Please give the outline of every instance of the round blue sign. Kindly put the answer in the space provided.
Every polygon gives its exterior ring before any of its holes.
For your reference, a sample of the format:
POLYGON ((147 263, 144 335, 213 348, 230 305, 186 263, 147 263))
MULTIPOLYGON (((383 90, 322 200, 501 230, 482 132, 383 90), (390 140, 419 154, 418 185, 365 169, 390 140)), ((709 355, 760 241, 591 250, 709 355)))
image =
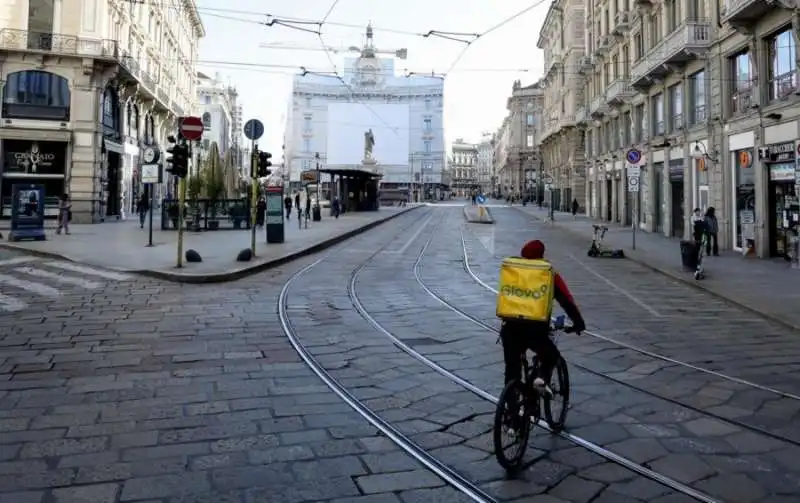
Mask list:
POLYGON ((627 151, 626 156, 626 160, 631 164, 638 164, 641 160, 641 152, 636 149, 631 149, 627 151))
POLYGON ((480 204, 484 204, 486 200, 484 196, 482 195, 478 195, 477 198, 477 202, 480 204))
POLYGON ((244 128, 244 133, 247 139, 254 141, 259 139, 263 135, 264 131, 264 127, 262 122, 256 119, 250 119, 245 123, 244 128))

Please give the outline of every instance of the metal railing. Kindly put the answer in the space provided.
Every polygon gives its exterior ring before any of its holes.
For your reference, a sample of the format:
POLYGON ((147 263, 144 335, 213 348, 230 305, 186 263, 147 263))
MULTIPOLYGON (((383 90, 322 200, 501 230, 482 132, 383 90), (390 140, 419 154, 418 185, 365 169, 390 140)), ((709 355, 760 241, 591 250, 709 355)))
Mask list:
POLYGON ((117 41, 108 39, 96 39, 53 33, 45 33, 5 28, 0 31, 0 49, 11 51, 38 51, 49 52, 57 54, 88 57, 113 59, 119 56, 117 41))
POLYGON ((684 22, 653 47, 647 51, 644 57, 634 64, 631 70, 631 79, 635 81, 640 79, 666 62, 680 52, 688 48, 700 48, 710 46, 712 31, 711 23, 706 20, 693 20, 684 22))
MULTIPOLYGON (((218 230, 237 230, 250 228, 250 203, 248 198, 234 199, 220 199, 213 202, 206 198, 202 198, 192 201, 187 201, 184 210, 185 229, 199 231, 218 230)), ((178 202, 170 199, 163 199, 161 207, 161 230, 177 230, 178 218, 178 202)))

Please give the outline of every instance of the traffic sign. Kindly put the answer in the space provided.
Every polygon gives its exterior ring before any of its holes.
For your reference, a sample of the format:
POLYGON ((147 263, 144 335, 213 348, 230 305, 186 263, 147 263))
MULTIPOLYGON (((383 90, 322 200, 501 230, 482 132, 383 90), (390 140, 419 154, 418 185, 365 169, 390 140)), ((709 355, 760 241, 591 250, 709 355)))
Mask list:
POLYGON ((161 165, 157 164, 143 164, 141 167, 141 182, 145 184, 153 184, 162 182, 162 174, 161 165))
POLYGON ((628 192, 639 192, 639 183, 640 181, 638 176, 630 176, 630 174, 627 178, 628 188, 628 192))
POLYGON ((634 165, 638 165, 642 160, 642 156, 640 151, 634 148, 631 149, 626 152, 626 158, 627 162, 634 165))
POLYGON ((486 201, 485 196, 481 195, 478 195, 476 199, 479 204, 484 204, 486 201))
POLYGON ((201 138, 204 131, 204 127, 201 117, 192 116, 181 118, 179 129, 183 137, 191 141, 198 140, 201 138))
POLYGON ((638 166, 629 164, 626 168, 627 176, 631 177, 632 176, 639 177, 641 173, 641 168, 638 166))
POLYGON ((261 138, 264 132, 264 126, 262 122, 256 119, 250 119, 245 123, 244 128, 244 134, 248 140, 255 141, 261 138))

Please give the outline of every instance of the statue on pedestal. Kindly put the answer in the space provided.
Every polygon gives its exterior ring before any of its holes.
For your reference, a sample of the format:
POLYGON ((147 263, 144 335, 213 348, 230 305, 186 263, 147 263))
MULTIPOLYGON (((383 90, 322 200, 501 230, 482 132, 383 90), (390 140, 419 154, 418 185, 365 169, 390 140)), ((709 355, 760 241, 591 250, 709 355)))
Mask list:
POLYGON ((373 148, 375 144, 375 138, 371 128, 366 132, 364 134, 364 160, 373 160, 373 148))

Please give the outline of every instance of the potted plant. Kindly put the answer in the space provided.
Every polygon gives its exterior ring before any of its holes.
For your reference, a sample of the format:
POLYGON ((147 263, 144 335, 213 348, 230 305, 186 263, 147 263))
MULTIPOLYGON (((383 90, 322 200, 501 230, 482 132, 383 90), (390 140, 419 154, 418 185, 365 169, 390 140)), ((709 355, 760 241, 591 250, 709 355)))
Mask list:
POLYGON ((192 214, 192 230, 196 232, 200 232, 200 209, 199 200, 202 194, 205 185, 205 181, 200 173, 196 173, 189 176, 186 181, 187 187, 187 194, 188 198, 187 205, 190 209, 192 214))
POLYGON ((225 196, 225 175, 221 166, 219 152, 216 142, 212 142, 210 146, 209 153, 203 170, 204 186, 206 196, 209 201, 209 207, 210 217, 208 223, 209 230, 217 230, 219 227, 219 221, 217 217, 220 200, 225 196))

